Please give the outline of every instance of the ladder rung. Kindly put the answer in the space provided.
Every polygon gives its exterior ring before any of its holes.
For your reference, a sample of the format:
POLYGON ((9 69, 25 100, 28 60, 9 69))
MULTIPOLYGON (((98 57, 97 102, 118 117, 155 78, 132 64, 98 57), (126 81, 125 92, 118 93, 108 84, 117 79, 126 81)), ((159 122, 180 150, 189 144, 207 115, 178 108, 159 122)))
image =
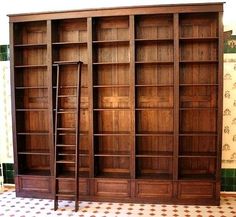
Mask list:
POLYGON ((65 164, 75 164, 77 162, 73 161, 63 160, 60 160, 56 161, 56 163, 65 164))
POLYGON ((76 95, 58 95, 59 98, 68 97, 76 97, 76 95))
POLYGON ((75 128, 57 128, 57 130, 64 131, 62 130, 67 131, 75 131, 77 129, 75 128))
POLYGON ((73 193, 69 194, 71 193, 57 193, 56 196, 59 197, 74 197, 77 196, 73 193))

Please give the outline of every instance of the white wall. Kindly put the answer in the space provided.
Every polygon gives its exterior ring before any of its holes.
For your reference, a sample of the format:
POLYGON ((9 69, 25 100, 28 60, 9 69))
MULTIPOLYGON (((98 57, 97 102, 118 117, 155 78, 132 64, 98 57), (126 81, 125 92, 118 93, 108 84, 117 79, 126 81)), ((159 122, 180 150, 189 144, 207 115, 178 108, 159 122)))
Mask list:
MULTIPOLYGON (((0 44, 9 44, 9 36, 8 19, 7 14, 24 13, 60 10, 73 10, 87 8, 113 7, 120 6, 139 5, 162 4, 190 3, 213 2, 222 2, 222 0, 201 0, 197 1, 185 0, 167 0, 163 1, 159 0, 121 0, 117 1, 107 0, 88 0, 84 1, 80 0, 50 0, 44 1, 20 0, 8 0, 1 4, 0 11, 0 25, 1 29, 0 40, 0 44)), ((226 0, 224 7, 224 22, 228 29, 231 28, 233 22, 234 24, 234 34, 236 34, 236 18, 235 14, 236 2, 235 0, 226 0)))

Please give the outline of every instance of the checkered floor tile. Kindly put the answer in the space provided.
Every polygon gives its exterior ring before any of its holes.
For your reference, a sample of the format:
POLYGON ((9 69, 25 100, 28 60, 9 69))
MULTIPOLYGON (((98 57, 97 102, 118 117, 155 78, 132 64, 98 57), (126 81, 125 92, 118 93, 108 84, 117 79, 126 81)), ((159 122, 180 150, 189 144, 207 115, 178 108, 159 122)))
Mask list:
POLYGON ((53 211, 53 200, 25 198, 16 198, 14 188, 5 188, 3 192, 0 193, 0 216, 9 217, 29 217, 62 216, 92 217, 137 217, 135 216, 151 217, 155 216, 162 217, 223 217, 236 217, 236 195, 234 196, 223 195, 221 198, 221 206, 195 206, 152 204, 142 204, 120 203, 82 202, 79 203, 80 208, 78 212, 73 211, 74 203, 69 201, 59 201, 59 207, 58 211, 53 211))

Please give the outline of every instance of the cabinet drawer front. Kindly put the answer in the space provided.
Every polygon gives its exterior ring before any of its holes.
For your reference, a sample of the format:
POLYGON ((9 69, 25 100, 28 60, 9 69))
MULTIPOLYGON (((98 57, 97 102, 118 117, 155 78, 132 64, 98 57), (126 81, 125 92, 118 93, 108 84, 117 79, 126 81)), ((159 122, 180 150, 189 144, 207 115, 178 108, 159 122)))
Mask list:
POLYGON ((95 195, 98 196, 118 197, 129 197, 130 195, 130 183, 129 181, 121 180, 101 180, 97 179, 96 181, 95 179, 95 195))
POLYGON ((151 197, 155 198, 162 197, 171 197, 172 195, 172 183, 170 182, 162 182, 144 181, 137 181, 136 186, 136 196, 139 197, 151 197))
POLYGON ((22 176, 18 177, 19 186, 19 190, 30 191, 36 191, 44 193, 50 193, 51 191, 51 181, 50 177, 41 177, 22 176))
POLYGON ((214 197, 215 187, 215 183, 207 182, 180 182, 178 188, 178 196, 180 199, 184 199, 189 198, 189 199, 198 198, 212 198, 214 197))
MULTIPOLYGON (((73 180, 59 180, 58 183, 58 189, 60 189, 60 193, 67 193, 74 192, 75 188, 75 184, 73 180)), ((79 194, 82 195, 88 195, 89 186, 88 185, 88 181, 85 179, 79 179, 79 194)))

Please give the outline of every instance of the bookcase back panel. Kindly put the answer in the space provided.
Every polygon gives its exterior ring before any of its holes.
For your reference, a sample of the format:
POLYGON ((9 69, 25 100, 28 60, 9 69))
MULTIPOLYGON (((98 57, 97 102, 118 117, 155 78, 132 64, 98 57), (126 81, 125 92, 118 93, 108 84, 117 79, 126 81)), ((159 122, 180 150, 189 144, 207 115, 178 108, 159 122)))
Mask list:
POLYGON ((173 16, 171 15, 145 15, 141 16, 136 16, 136 38, 139 39, 169 39, 173 38, 173 16))
POLYGON ((87 58, 88 60, 87 53, 87 48, 86 46, 82 46, 73 44, 68 44, 64 46, 62 46, 54 47, 53 54, 55 62, 56 61, 81 61, 85 64, 87 64, 88 63, 87 58))
POLYGON ((131 149, 130 140, 129 136, 101 136, 99 137, 95 137, 94 140, 94 144, 95 154, 125 154, 129 155, 131 153, 131 149))
POLYGON ((99 89, 95 89, 94 92, 94 96, 96 100, 94 102, 94 108, 129 108, 130 106, 129 88, 101 88, 99 89))
POLYGON ((15 71, 15 75, 17 78, 15 81, 16 88, 17 87, 39 87, 37 88, 43 87, 47 87, 48 77, 46 69, 42 68, 33 68, 29 69, 25 68, 26 69, 18 69, 15 71))
POLYGON ((95 113, 94 120, 94 128, 96 133, 103 132, 114 132, 112 133, 118 132, 122 133, 123 132, 130 132, 131 128, 130 113, 129 111, 96 111, 98 112, 93 112, 95 113))
POLYGON ((196 64, 185 64, 180 66, 180 84, 218 84, 217 73, 217 64, 198 64, 194 63, 196 64))
POLYGON ((17 135, 18 151, 21 152, 42 153, 49 153, 49 136, 47 135, 17 135))
POLYGON ((180 60, 183 61, 207 61, 211 60, 214 61, 218 60, 218 56, 217 51, 218 43, 214 42, 196 42, 192 43, 187 43, 181 44, 180 49, 180 60))
POLYGON ((47 50, 44 48, 36 47, 38 48, 22 48, 15 50, 15 52, 19 58, 15 59, 15 65, 46 65, 47 63, 47 50))
POLYGON ((94 66, 93 77, 93 85, 129 85, 129 65, 123 64, 125 65, 104 65, 94 66))
POLYGON ((205 13, 199 14, 195 13, 197 14, 184 14, 180 16, 180 37, 187 38, 198 38, 217 37, 218 35, 218 21, 217 14, 215 13, 205 13))
POLYGON ((184 155, 191 154, 200 154, 207 155, 211 156, 216 154, 217 142, 217 137, 213 136, 183 136, 185 137, 180 137, 179 146, 179 150, 180 154, 186 154, 184 155))
POLYGON ((151 154, 149 155, 156 154, 163 154, 167 153, 171 155, 173 152, 174 143, 173 138, 172 136, 138 136, 140 137, 136 137, 136 154, 140 155, 151 154))
POLYGON ((97 173, 97 176, 104 176, 108 177, 111 176, 118 177, 123 175, 124 176, 129 176, 130 172, 130 161, 129 157, 96 157, 95 160, 95 165, 97 173))
POLYGON ((171 65, 160 65, 150 64, 144 65, 146 64, 142 65, 137 65, 136 68, 136 85, 169 85, 173 84, 173 66, 171 65))
POLYGON ((14 29, 15 33, 14 38, 14 43, 17 44, 42 44, 46 43, 46 33, 47 35, 46 26, 46 22, 44 21, 40 21, 36 22, 32 22, 20 23, 14 25, 14 29))
POLYGON ((43 109, 48 108, 48 93, 47 89, 20 89, 22 90, 17 90, 16 95, 16 107, 19 109, 43 109))
POLYGON ((18 161, 20 173, 25 174, 23 173, 33 174, 37 175, 37 173, 47 175, 49 175, 48 172, 50 168, 50 157, 45 155, 21 155, 19 156, 18 157, 18 161))
POLYGON ((56 42, 86 42, 87 40, 87 20, 85 19, 67 19, 69 20, 65 20, 55 21, 53 24, 54 31, 52 32, 53 36, 53 41, 56 42))
POLYGON ((139 44, 136 45, 136 61, 142 61, 146 62, 155 61, 165 61, 169 62, 173 61, 173 44, 168 42, 163 42, 161 43, 155 42, 151 43, 139 44))
POLYGON ((125 17, 109 17, 99 18, 95 18, 94 21, 93 26, 94 24, 93 39, 95 41, 101 41, 120 40, 129 40, 129 17, 127 16, 123 16, 125 17))
POLYGON ((34 132, 44 131, 48 131, 49 129, 49 125, 47 116, 45 111, 32 111, 28 112, 17 112, 16 114, 17 126, 17 131, 19 132, 36 131, 34 132))
POLYGON ((151 157, 149 158, 145 157, 141 157, 137 159, 136 158, 137 170, 137 174, 141 176, 150 176, 154 175, 155 179, 159 174, 160 178, 163 178, 162 175, 167 176, 171 176, 171 175, 173 172, 173 162, 171 157, 151 157))
POLYGON ((102 45, 97 45, 94 49, 93 62, 96 63, 125 63, 129 62, 130 58, 129 53, 129 48, 128 44, 114 45, 116 44, 104 44, 102 45))
POLYGON ((169 109, 164 109, 162 110, 156 110, 138 111, 136 117, 136 125, 137 123, 136 129, 138 133, 143 133, 148 132, 146 133, 163 132, 173 132, 173 110, 169 109))
POLYGON ((215 110, 209 109, 205 109, 207 110, 191 110, 181 111, 180 116, 180 132, 199 132, 197 133, 203 132, 216 133, 217 127, 217 113, 215 110))
POLYGON ((166 107, 173 107, 173 88, 171 87, 140 87, 136 89, 136 95, 137 99, 136 102, 136 106, 139 108, 147 108, 166 107))
POLYGON ((211 107, 216 108, 217 106, 217 88, 213 86, 200 86, 202 87, 196 86, 190 86, 188 87, 181 87, 180 90, 180 96, 181 94, 180 101, 180 107, 211 107))

